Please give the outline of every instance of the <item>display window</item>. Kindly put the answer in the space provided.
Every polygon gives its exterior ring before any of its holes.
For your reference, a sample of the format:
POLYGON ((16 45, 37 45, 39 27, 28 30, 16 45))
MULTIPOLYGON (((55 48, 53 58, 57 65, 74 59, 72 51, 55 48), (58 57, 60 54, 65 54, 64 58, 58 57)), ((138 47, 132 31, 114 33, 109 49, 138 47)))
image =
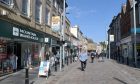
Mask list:
POLYGON ((8 53, 7 41, 3 40, 0 39, 0 76, 4 75, 4 74, 12 72, 11 64, 8 53))
POLYGON ((7 50, 6 43, 3 43, 1 40, 0 43, 0 60, 7 58, 7 50))
POLYGON ((31 65, 36 66, 38 65, 40 60, 39 59, 39 44, 32 44, 32 50, 33 56, 32 61, 33 59, 33 64, 31 65))

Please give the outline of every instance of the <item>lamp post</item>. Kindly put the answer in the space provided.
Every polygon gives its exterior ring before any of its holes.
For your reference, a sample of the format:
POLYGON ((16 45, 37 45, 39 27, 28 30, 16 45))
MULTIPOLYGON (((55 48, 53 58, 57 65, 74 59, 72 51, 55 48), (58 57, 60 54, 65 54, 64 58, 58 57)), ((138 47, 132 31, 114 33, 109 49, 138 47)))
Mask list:
POLYGON ((110 30, 109 32, 109 36, 108 34, 109 39, 108 44, 109 42, 109 52, 108 50, 109 58, 110 61, 110 30))
MULTIPOLYGON (((66 0, 63 0, 63 22, 62 35, 62 40, 65 41, 65 30, 64 32, 65 26, 65 21, 66 17, 65 19, 66 12, 66 8, 65 10, 66 5, 65 7, 66 0)), ((65 46, 64 43, 62 47, 63 57, 63 67, 65 63, 65 46)))
POLYGON ((133 14, 134 26, 134 52, 135 62, 135 66, 137 66, 137 55, 136 42, 136 18, 135 5, 135 0, 133 0, 133 14))

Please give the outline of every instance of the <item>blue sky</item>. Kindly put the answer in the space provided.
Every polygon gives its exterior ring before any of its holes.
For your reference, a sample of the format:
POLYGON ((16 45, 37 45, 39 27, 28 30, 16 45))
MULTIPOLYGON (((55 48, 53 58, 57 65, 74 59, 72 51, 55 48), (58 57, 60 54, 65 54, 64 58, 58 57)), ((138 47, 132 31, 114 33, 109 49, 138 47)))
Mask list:
POLYGON ((69 6, 67 9, 67 12, 71 13, 67 15, 68 17, 71 22, 71 26, 78 25, 80 26, 80 30, 82 31, 84 35, 92 39, 93 39, 94 42, 98 42, 105 41, 107 38, 107 34, 106 30, 107 31, 109 27, 109 23, 110 24, 113 17, 114 16, 116 16, 121 10, 121 6, 127 1, 125 0, 67 0, 67 2, 69 6))

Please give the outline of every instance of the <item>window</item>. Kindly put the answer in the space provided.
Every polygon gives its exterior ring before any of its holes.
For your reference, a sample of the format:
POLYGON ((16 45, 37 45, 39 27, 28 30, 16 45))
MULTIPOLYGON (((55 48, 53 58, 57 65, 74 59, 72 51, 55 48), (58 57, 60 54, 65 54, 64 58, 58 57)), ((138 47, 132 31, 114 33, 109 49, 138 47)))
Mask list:
POLYGON ((29 16, 30 12, 30 0, 22 0, 22 12, 24 15, 29 16))
POLYGON ((0 0, 0 2, 10 6, 13 6, 13 0, 0 0))
POLYGON ((41 22, 41 18, 42 6, 41 0, 36 0, 35 13, 35 19, 37 22, 41 22))
POLYGON ((138 6, 138 10, 139 18, 139 25, 140 23, 140 3, 138 6))
POLYGON ((46 8, 45 21, 46 24, 49 24, 50 14, 50 12, 48 8, 46 8))
POLYGON ((55 0, 53 0, 53 5, 55 5, 55 0))
POLYGON ((55 0, 54 4, 55 8, 58 8, 58 5, 56 0, 55 0))

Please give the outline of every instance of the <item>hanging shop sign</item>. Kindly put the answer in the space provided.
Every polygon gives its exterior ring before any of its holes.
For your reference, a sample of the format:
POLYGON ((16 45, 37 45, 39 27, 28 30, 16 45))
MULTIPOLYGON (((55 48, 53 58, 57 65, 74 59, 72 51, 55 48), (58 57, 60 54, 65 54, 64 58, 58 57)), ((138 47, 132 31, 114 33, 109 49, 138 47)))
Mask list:
POLYGON ((114 35, 110 35, 110 42, 114 42, 114 35))
POLYGON ((51 41, 49 37, 45 37, 44 39, 44 43, 50 43, 50 41, 51 41))
POLYGON ((52 30, 55 32, 60 32, 60 16, 53 16, 52 19, 52 30))

